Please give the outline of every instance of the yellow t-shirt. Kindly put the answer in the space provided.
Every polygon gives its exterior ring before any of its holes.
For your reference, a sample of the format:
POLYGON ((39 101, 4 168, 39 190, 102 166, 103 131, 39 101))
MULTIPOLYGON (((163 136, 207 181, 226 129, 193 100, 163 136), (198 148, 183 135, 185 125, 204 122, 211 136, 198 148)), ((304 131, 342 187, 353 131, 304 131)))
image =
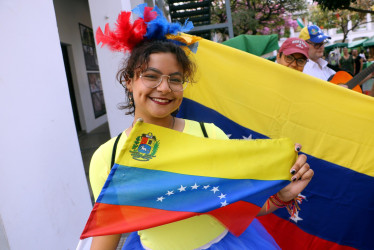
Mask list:
MULTIPOLYGON (((220 222, 210 215, 201 215, 153 228, 139 231, 139 235, 143 246, 150 249, 161 249, 165 250, 172 249, 195 249, 205 245, 219 238, 225 233, 226 229, 220 222)), ((110 164, 112 155, 113 146, 116 138, 112 138, 97 149, 91 160, 89 174, 92 191, 96 200, 110 172, 111 168, 110 164)), ((183 132, 189 134, 201 137, 204 136, 199 123, 195 121, 185 120, 185 126, 183 132)), ((213 124, 209 123, 204 123, 209 138, 220 139, 228 139, 225 133, 213 124)), ((126 134, 122 133, 121 137, 117 145, 116 156, 117 157, 127 138, 126 134)))

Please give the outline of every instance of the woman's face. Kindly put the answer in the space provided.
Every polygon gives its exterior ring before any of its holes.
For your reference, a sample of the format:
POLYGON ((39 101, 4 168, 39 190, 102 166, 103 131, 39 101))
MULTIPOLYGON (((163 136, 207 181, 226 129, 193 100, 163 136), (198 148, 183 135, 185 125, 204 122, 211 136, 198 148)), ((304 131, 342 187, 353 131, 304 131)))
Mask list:
MULTIPOLYGON (((160 85, 155 88, 150 88, 145 85, 140 77, 134 76, 134 78, 127 82, 127 87, 129 91, 133 93, 133 95, 135 106, 135 117, 138 118, 140 117, 146 120, 160 119, 169 117, 172 112, 178 109, 181 104, 183 97, 183 91, 175 92, 170 89, 168 82, 168 77, 163 76, 160 85)), ((178 62, 175 55, 171 53, 155 53, 150 55, 148 66, 143 72, 150 72, 157 75, 169 75, 176 77, 183 78, 183 70, 181 66, 178 62)))

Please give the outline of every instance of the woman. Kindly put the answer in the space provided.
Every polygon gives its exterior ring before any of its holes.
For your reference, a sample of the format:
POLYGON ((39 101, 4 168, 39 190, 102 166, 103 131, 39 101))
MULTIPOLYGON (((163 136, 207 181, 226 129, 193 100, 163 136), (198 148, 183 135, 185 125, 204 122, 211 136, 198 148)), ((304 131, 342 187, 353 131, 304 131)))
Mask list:
POLYGON ((341 69, 342 70, 347 72, 353 76, 354 75, 354 71, 355 65, 353 58, 348 52, 348 48, 346 47, 344 47, 343 50, 343 55, 340 59, 339 62, 339 66, 341 69))
MULTIPOLYGON (((118 78, 125 88, 128 100, 125 108, 130 109, 128 113, 134 115, 134 123, 128 128, 122 134, 117 146, 119 149, 123 146, 137 119, 141 118, 146 122, 193 135, 203 137, 203 133, 198 122, 177 118, 173 114, 178 110, 183 98, 183 91, 189 81, 193 81, 195 66, 180 46, 180 38, 177 43, 161 38, 151 39, 152 35, 147 26, 146 39, 137 42, 134 46, 126 44, 126 51, 131 51, 131 54, 125 65, 118 73, 118 78)), ((165 249, 164 242, 173 249, 195 249, 203 246, 207 248, 219 247, 223 249, 243 247, 248 245, 250 241, 256 241, 255 237, 261 235, 263 229, 260 225, 254 232, 245 232, 238 238, 227 232, 226 228, 214 218, 208 215, 202 215, 130 234, 123 249, 165 249)), ((281 204, 277 203, 278 199, 284 202, 292 201, 306 186, 311 180, 313 173, 306 161, 306 155, 300 155, 290 171, 293 175, 291 184, 282 189, 276 196, 269 200, 267 209, 264 205, 258 215, 269 213, 277 209, 281 204)), ((90 169, 90 180, 94 195, 96 199, 110 171, 110 165, 115 137, 97 149, 92 159, 90 169)), ((91 249, 116 249, 121 235, 98 236, 93 238, 91 249)), ((228 139, 224 132, 212 124, 204 124, 210 138, 228 139)), ((146 9, 140 11, 140 17, 146 19, 150 16, 146 9)), ((153 26, 152 21, 149 21, 148 26, 153 26)), ((300 151, 300 145, 296 145, 297 150, 300 151)), ((99 41, 106 41, 101 39, 99 34, 99 41)), ((269 240, 269 246, 273 244, 269 240)))
POLYGON ((352 59, 353 57, 355 67, 354 68, 354 75, 356 75, 362 71, 363 67, 364 60, 361 56, 360 54, 359 56, 357 49, 353 49, 352 52, 352 59))

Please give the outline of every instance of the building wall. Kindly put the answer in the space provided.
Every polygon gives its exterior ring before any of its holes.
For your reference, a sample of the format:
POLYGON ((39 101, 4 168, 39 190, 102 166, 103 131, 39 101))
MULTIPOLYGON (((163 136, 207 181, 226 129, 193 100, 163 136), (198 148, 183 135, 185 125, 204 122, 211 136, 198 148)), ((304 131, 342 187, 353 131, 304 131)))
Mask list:
POLYGON ((95 119, 95 118, 90 91, 83 50, 79 27, 79 23, 92 28, 91 20, 88 3, 88 0, 53 0, 54 4, 60 41, 63 43, 71 45, 69 50, 71 53, 69 54, 75 93, 82 130, 89 132, 101 125, 107 121, 107 116, 103 115, 95 119))
POLYGON ((51 249, 58 250, 75 249, 79 238, 92 207, 75 128, 57 27, 56 18, 52 1, 38 0, 0 0, 0 29, 3 35, 0 44, 0 104, 2 108, 0 130, 0 249, 22 250, 29 249, 47 250, 51 249))
MULTIPOLYGON (((130 126, 133 120, 133 116, 125 115, 125 111, 118 109, 118 104, 125 100, 125 92, 123 88, 116 80, 116 75, 123 61, 126 56, 120 52, 112 52, 106 47, 101 48, 101 45, 97 47, 97 52, 103 87, 109 125, 111 136, 116 136, 126 128, 130 126)), ((114 0, 107 4, 107 2, 100 0, 89 0, 91 17, 94 31, 99 27, 104 31, 105 24, 109 23, 111 28, 113 28, 119 14, 121 10, 129 11, 135 6, 133 1, 123 0, 114 0)))

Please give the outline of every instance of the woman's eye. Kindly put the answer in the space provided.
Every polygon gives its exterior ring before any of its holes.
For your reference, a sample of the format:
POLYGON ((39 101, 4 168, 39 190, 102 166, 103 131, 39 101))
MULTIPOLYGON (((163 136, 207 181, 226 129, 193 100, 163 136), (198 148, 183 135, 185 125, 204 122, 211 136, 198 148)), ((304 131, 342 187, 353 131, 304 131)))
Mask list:
POLYGON ((178 78, 170 78, 170 82, 173 83, 182 83, 183 82, 182 79, 178 78))
POLYGON ((149 80, 156 80, 160 78, 156 75, 148 74, 144 75, 143 76, 143 77, 149 80))

